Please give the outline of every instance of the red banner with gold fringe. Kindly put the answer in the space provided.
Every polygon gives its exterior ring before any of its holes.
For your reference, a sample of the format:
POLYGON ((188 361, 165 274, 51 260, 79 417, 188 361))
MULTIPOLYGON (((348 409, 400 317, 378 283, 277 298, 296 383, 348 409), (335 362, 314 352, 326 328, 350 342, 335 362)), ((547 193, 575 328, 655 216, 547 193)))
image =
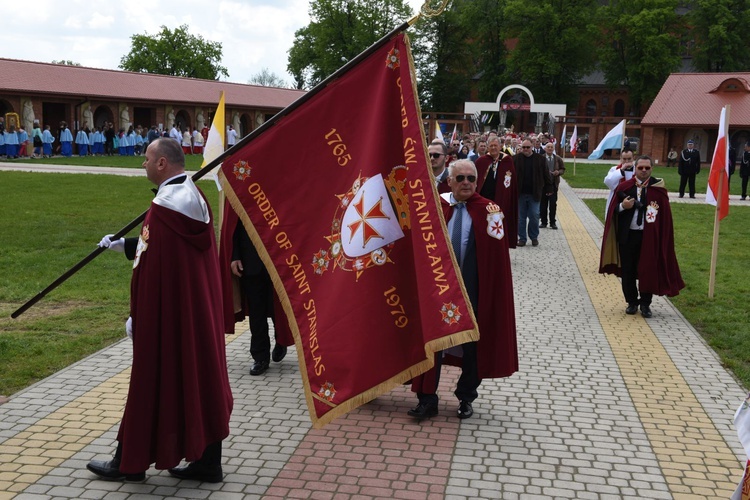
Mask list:
POLYGON ((228 198, 269 269, 293 333, 311 417, 316 428, 427 370, 433 364, 432 352, 479 338, 476 322, 454 262, 426 155, 424 132, 418 104, 412 58, 405 33, 400 33, 237 151, 223 162, 221 178, 228 198))

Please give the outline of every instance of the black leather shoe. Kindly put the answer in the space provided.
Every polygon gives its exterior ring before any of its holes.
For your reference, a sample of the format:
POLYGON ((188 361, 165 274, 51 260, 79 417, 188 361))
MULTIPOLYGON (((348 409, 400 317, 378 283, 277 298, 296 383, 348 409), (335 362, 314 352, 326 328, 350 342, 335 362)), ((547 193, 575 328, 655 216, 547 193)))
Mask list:
POLYGON ((471 403, 467 401, 460 401, 459 407, 457 413, 458 419, 466 419, 472 417, 474 412, 471 403))
POLYGON ((114 459, 110 461, 105 461, 93 460, 87 464, 87 469, 103 479, 115 481, 123 481, 137 482, 145 480, 145 472, 146 471, 134 474, 125 474, 119 471, 120 459, 114 459))
POLYGON ((645 318, 650 318, 652 317, 652 313, 649 306, 641 306, 641 315, 645 318))
POLYGON ((437 406, 433 404, 424 403, 420 403, 413 409, 408 411, 407 414, 418 419, 430 418, 434 416, 438 415, 438 410, 437 406))
POLYGON ((542 228, 546 228, 547 226, 547 224, 545 223, 541 223, 539 227, 542 228))
POLYGON ((250 369, 250 375, 257 376, 262 374, 266 372, 269 367, 269 361, 255 361, 250 369))
POLYGON ((550 228, 554 230, 557 230, 558 228, 556 224, 550 224, 550 228))
POLYGON ((287 346, 283 346, 277 343, 274 347, 272 351, 271 359, 275 362, 279 362, 283 360, 287 353, 287 346))
POLYGON ((180 479, 202 481, 200 482, 217 483, 223 481, 223 472, 220 465, 208 466, 193 462, 186 466, 172 468, 168 470, 171 475, 180 479))
POLYGON ((519 240, 517 243, 517 247, 524 247, 526 245, 526 241, 524 240, 519 240))
POLYGON ((638 309, 638 305, 636 304, 629 304, 626 309, 626 314, 631 315, 637 314, 636 313, 638 309))

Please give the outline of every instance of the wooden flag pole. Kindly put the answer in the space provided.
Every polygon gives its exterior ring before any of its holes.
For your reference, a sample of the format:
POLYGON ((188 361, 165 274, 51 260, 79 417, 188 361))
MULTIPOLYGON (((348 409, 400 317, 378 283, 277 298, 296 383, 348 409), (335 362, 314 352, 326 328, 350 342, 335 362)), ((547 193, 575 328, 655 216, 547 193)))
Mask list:
MULTIPOLYGON (((726 178, 726 166, 723 173, 719 177, 719 181, 715 214, 710 268, 710 272, 708 290, 708 298, 714 299, 715 277, 718 254, 718 246, 720 222, 720 210, 724 187, 724 182, 726 178)), ((726 109, 724 127, 723 133, 724 133, 726 147, 728 148, 728 128, 730 109, 730 105, 725 105, 726 109)), ((724 155, 727 156, 725 151, 724 155)))

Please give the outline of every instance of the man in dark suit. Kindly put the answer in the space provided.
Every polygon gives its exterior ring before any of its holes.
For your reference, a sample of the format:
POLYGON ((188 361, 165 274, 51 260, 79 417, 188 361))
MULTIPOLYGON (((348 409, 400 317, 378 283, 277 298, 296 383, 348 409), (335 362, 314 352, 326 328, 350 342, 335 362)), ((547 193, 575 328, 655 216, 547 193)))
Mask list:
POLYGON ((685 192, 685 188, 689 183, 689 192, 690 198, 695 198, 695 177, 700 171, 700 152, 694 148, 694 140, 688 140, 687 144, 687 148, 683 150, 680 156, 678 164, 678 172, 681 177, 679 189, 679 197, 683 199, 685 192))
POLYGON ((564 162, 561 157, 554 153, 554 143, 548 142, 544 147, 544 154, 546 165, 552 177, 554 189, 552 196, 542 196, 541 201, 541 227, 546 228, 549 219, 550 229, 557 230, 556 219, 557 196, 560 180, 560 176, 564 175, 565 169, 564 162))
POLYGON ((523 141, 520 152, 514 156, 514 161, 517 179, 519 208, 518 237, 517 247, 522 247, 526 245, 527 237, 527 224, 528 226, 528 236, 531 240, 533 246, 538 246, 540 211, 540 204, 542 196, 551 196, 554 190, 551 175, 545 164, 544 156, 532 152, 532 143, 528 139, 523 141))
MULTIPOLYGON (((247 304, 250 330, 251 334, 250 352, 254 362, 250 369, 250 375, 256 376, 264 373, 269 368, 271 356, 269 329, 267 318, 274 320, 273 287, 270 277, 261 259, 241 222, 238 221, 234 232, 232 258, 230 265, 232 273, 240 279, 240 285, 247 304)), ((277 341, 273 351, 273 361, 280 362, 287 353, 287 347, 282 345, 277 341)))

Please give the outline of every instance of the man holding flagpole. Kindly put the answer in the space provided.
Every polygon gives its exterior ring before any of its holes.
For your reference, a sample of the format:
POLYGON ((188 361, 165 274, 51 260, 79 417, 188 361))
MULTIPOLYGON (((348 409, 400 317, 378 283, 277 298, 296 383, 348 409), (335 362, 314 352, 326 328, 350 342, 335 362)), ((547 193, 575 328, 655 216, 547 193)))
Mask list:
MULTIPOLYGON (((452 191, 441 195, 441 207, 446 220, 456 260, 482 335, 478 342, 469 342, 445 351, 445 363, 461 366, 461 374, 454 392, 459 401, 457 416, 461 420, 473 416, 472 402, 478 397, 477 391, 482 379, 508 377, 518 370, 515 316, 508 239, 516 237, 503 229, 504 215, 500 207, 477 193, 477 169, 470 160, 459 160, 450 165, 448 181, 452 191)), ((418 395, 418 405, 407 414, 420 420, 438 415, 438 398, 437 391, 444 352, 436 352, 434 367, 413 379, 412 389, 418 395)))

